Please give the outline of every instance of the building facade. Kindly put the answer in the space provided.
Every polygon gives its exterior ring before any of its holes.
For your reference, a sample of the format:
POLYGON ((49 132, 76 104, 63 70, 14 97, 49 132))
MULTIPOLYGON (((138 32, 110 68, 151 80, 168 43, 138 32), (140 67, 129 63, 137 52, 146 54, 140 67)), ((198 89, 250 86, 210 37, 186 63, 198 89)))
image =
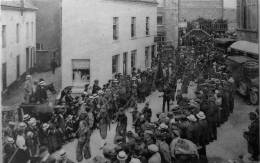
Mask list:
POLYGON ((258 14, 259 10, 258 6, 259 0, 237 0, 237 31, 238 37, 240 40, 244 40, 257 43, 259 41, 258 38, 259 30, 258 32, 259 26, 259 18, 258 14))
POLYGON ((201 17, 207 19, 219 19, 223 18, 224 10, 224 0, 179 0, 179 21, 190 21, 195 20, 201 17))
POLYGON ((46 56, 54 55, 59 65, 60 61, 61 37, 61 0, 30 0, 32 4, 38 8, 36 18, 36 28, 37 32, 36 41, 36 48, 40 54, 38 55, 42 55, 42 51, 48 51, 49 55, 46 56))
POLYGON ((151 58, 156 52, 156 46, 154 42, 154 38, 157 33, 156 25, 157 11, 157 2, 150 0, 87 0, 89 1, 81 0, 74 1, 68 0, 62 0, 62 66, 62 87, 71 85, 82 86, 88 83, 92 84, 95 79, 99 80, 100 84, 104 84, 110 79, 112 79, 114 74, 119 73, 126 74, 130 74, 133 67, 143 70, 151 66, 151 58))
POLYGON ((157 28, 158 42, 160 45, 160 42, 167 42, 176 47, 178 46, 178 0, 157 0, 158 4, 157 11, 157 28))
POLYGON ((29 72, 31 68, 35 67, 35 61, 36 31, 36 12, 37 8, 30 4, 30 3, 18 1, 2 1, 1 4, 2 13, 1 11, 2 29, 2 91, 6 90, 8 86, 9 86, 17 80, 19 80, 21 76, 27 72, 29 72))

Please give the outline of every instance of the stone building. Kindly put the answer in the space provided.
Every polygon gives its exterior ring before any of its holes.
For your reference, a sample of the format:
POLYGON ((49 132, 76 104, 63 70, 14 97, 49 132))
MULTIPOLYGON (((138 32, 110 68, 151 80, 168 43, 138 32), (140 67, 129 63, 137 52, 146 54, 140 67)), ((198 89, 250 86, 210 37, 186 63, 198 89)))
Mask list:
POLYGON ((168 43, 169 43, 175 47, 179 46, 178 45, 178 0, 157 0, 158 4, 157 11, 157 27, 158 43, 162 42, 163 43, 167 42, 168 43))
POLYGON ((154 38, 157 34, 157 25, 156 21, 157 17, 157 2, 153 0, 80 0, 63 0, 62 3, 62 59, 61 67, 62 75, 62 87, 71 85, 82 86, 88 83, 93 84, 94 79, 98 79, 101 85, 107 82, 117 73, 130 74, 133 67, 143 70, 151 66, 151 58, 156 52, 156 46, 154 42, 154 38))
POLYGON ((200 17, 207 19, 219 19, 223 18, 224 10, 224 0, 179 0, 179 20, 182 21, 187 20, 185 21, 190 21, 198 19, 200 17))
POLYGON ((258 38, 259 30, 258 32, 259 27, 258 25, 259 21, 259 17, 258 14, 259 10, 258 6, 259 0, 237 0, 237 31, 238 37, 240 40, 244 40, 257 43, 259 41, 258 38))
POLYGON ((2 37, 2 54, 1 58, 2 64, 2 90, 5 91, 11 84, 20 79, 23 74, 30 71, 35 65, 35 61, 36 57, 35 58, 36 35, 36 12, 37 8, 31 4, 27 2, 18 0, 20 1, 1 1, 1 9, 2 37))

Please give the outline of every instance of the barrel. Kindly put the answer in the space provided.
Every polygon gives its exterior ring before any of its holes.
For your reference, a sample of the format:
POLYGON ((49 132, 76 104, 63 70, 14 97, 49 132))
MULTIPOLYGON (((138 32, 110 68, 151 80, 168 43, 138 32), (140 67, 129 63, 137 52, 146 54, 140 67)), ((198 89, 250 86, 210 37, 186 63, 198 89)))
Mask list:
POLYGON ((244 63, 243 66, 244 71, 245 75, 251 78, 257 77, 259 73, 259 64, 255 61, 248 61, 244 63))

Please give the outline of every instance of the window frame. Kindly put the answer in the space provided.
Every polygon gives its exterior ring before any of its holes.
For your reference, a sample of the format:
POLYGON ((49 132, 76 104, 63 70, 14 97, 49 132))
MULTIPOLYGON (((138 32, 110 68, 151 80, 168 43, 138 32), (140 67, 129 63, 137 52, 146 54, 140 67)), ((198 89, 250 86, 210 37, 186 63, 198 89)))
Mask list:
POLYGON ((163 24, 163 16, 162 15, 158 15, 157 18, 157 25, 164 25, 163 24), (160 24, 158 23, 158 19, 160 16, 161 20, 161 23, 160 24))
POLYGON ((150 34, 150 17, 146 17, 145 22, 145 32, 146 36, 149 36, 150 34))
POLYGON ((113 17, 113 40, 119 40, 119 18, 117 17, 113 17))
POLYGON ((6 25, 2 25, 2 48, 6 48, 7 46, 7 35, 6 37, 7 33, 7 26, 6 25))
POLYGON ((18 22, 16 25, 16 43, 19 43, 20 41, 20 24, 18 22))
POLYGON ((131 38, 135 38, 136 36, 136 17, 131 17, 131 38))

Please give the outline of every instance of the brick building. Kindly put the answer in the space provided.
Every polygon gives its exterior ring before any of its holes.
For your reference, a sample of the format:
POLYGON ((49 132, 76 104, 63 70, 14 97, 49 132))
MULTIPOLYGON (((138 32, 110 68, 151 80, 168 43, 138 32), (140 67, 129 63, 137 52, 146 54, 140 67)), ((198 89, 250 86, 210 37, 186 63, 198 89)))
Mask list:
POLYGON ((223 18, 224 10, 224 5, 223 0, 179 0, 179 20, 182 21, 187 20, 185 21, 190 21, 195 20, 200 17, 207 19, 219 19, 223 18))

